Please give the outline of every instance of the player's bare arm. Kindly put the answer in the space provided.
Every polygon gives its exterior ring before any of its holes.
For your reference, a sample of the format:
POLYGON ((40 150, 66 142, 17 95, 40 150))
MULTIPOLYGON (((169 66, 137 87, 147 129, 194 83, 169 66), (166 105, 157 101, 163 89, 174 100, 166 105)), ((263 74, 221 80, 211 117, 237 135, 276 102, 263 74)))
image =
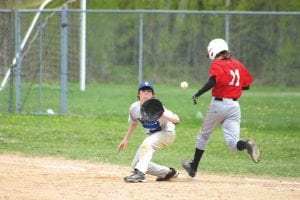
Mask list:
POLYGON ((118 152, 119 152, 126 149, 128 142, 131 136, 135 130, 137 126, 137 124, 130 123, 129 127, 128 128, 127 132, 124 137, 122 141, 119 143, 118 148, 118 152))
POLYGON ((164 112, 161 117, 162 118, 163 118, 175 124, 178 124, 180 122, 180 118, 178 117, 179 116, 173 113, 164 112))

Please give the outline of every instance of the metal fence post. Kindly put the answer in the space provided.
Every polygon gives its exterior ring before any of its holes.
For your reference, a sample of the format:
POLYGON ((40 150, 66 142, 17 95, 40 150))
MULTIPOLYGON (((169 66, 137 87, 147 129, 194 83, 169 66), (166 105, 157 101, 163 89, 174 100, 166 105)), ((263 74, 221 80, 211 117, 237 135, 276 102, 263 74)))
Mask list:
POLYGON ((230 18, 229 14, 226 14, 225 19, 225 39, 229 46, 230 41, 228 40, 230 40, 229 35, 230 22, 230 18))
POLYGON ((39 54, 40 74, 39 87, 39 112, 42 113, 43 111, 43 74, 44 62, 43 64, 44 56, 44 47, 43 43, 44 37, 44 31, 43 18, 43 14, 41 11, 40 16, 40 18, 38 27, 40 38, 39 43, 40 47, 39 54))
POLYGON ((67 94, 68 90, 67 86, 68 78, 68 32, 68 11, 67 13, 68 8, 67 5, 65 5, 62 10, 61 15, 61 88, 60 107, 60 113, 62 114, 66 114, 67 112, 67 94))
POLYGON ((139 72, 138 79, 139 83, 142 82, 143 78, 142 79, 143 75, 143 13, 140 14, 139 23, 139 72))
MULTIPOLYGON (((9 79, 10 83, 8 84, 10 85, 9 90, 9 106, 8 111, 9 113, 13 113, 14 111, 14 73, 15 75, 14 70, 11 69, 15 66, 10 65, 9 68, 10 66, 11 71, 9 79)), ((14 44, 15 45, 13 41, 15 38, 15 27, 14 29, 15 24, 15 20, 13 16, 15 16, 15 11, 12 10, 10 14, 10 38, 12 39, 10 43, 10 49, 13 49, 10 52, 10 58, 11 58, 13 53, 15 53, 16 52, 12 52, 14 48, 14 44)))
POLYGON ((20 13, 17 9, 15 12, 15 27, 16 33, 15 40, 16 38, 15 46, 16 64, 16 113, 21 113, 21 94, 22 90, 21 81, 21 77, 22 59, 22 55, 21 42, 20 44, 21 38, 21 28, 20 17, 20 13))

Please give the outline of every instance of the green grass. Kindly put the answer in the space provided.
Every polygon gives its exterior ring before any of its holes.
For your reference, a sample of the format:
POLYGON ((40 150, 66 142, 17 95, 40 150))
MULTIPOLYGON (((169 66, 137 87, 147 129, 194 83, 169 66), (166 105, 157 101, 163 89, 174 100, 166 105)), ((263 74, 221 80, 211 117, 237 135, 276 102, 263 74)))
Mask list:
MULTIPOLYGON (((137 148, 145 136, 140 126, 133 135, 127 149, 119 154, 116 153, 118 144, 123 137, 128 127, 128 109, 130 104, 136 100, 136 85, 98 84, 87 85, 87 90, 83 93, 78 90, 78 85, 69 85, 69 115, 65 116, 32 115, 0 114, 0 153, 22 153, 29 156, 61 156, 71 159, 81 159, 129 166, 137 148)), ((243 98, 239 100, 242 110, 241 138, 253 137, 262 151, 262 161, 258 164, 253 163, 246 152, 234 153, 227 149, 220 127, 216 129, 209 143, 200 165, 200 169, 205 172, 217 173, 300 178, 300 158, 299 153, 300 145, 300 93, 298 88, 290 89, 268 88, 254 88, 245 92, 243 98)), ((176 112, 181 118, 181 122, 177 127, 177 137, 175 143, 170 147, 157 152, 154 157, 154 161, 181 169, 181 159, 186 158, 192 158, 194 151, 195 140, 201 125, 201 120, 195 117, 198 110, 205 114, 210 98, 210 92, 199 98, 199 104, 193 105, 190 96, 198 89, 192 86, 186 90, 181 90, 178 85, 156 85, 157 97, 163 101, 166 107, 176 112)), ((48 87, 49 93, 57 93, 58 88, 48 87)), ((38 88, 33 88, 32 94, 33 96, 38 88)))

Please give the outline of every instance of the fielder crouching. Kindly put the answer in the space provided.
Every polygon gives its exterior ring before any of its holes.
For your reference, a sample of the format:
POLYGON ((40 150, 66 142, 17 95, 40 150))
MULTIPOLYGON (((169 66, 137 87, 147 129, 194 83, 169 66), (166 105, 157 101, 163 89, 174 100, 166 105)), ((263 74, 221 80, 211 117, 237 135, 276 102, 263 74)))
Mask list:
POLYGON ((146 120, 142 117, 141 110, 141 105, 148 100, 153 99, 155 94, 153 84, 149 82, 141 82, 138 87, 138 101, 134 102, 130 107, 129 112, 129 126, 127 131, 123 139, 118 146, 118 151, 124 150, 126 147, 131 136, 139 123, 143 126, 146 133, 146 137, 141 144, 138 149, 132 163, 133 172, 129 176, 125 176, 124 179, 127 182, 145 182, 145 174, 156 176, 156 181, 166 181, 172 178, 176 178, 179 174, 177 170, 171 167, 167 167, 162 165, 157 164, 151 161, 154 154, 157 150, 166 147, 170 146, 174 141, 176 136, 175 133, 175 124, 178 124, 180 120, 178 116, 171 111, 163 107, 163 111, 159 118, 151 121, 146 120))

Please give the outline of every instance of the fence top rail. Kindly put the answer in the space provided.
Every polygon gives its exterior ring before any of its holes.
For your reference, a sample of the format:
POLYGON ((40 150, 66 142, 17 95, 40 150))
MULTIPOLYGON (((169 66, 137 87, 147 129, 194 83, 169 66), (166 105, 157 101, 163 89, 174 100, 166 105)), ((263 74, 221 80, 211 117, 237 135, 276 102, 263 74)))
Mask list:
POLYGON ((0 9, 0 13, 1 12, 9 13, 13 11, 10 9, 0 9))
MULTIPOLYGON (((300 12, 277 11, 205 11, 203 10, 199 11, 193 10, 122 10, 90 9, 85 10, 77 9, 68 9, 68 12, 80 12, 101 13, 118 13, 145 14, 211 14, 232 15, 246 15, 244 14, 251 15, 300 15, 300 12)), ((45 9, 41 11, 37 9, 17 9, 18 11, 23 12, 61 12, 62 8, 58 8, 60 9, 45 9)), ((0 10, 0 12, 11 12, 14 10, 8 10, 2 9, 4 10, 0 10)))

